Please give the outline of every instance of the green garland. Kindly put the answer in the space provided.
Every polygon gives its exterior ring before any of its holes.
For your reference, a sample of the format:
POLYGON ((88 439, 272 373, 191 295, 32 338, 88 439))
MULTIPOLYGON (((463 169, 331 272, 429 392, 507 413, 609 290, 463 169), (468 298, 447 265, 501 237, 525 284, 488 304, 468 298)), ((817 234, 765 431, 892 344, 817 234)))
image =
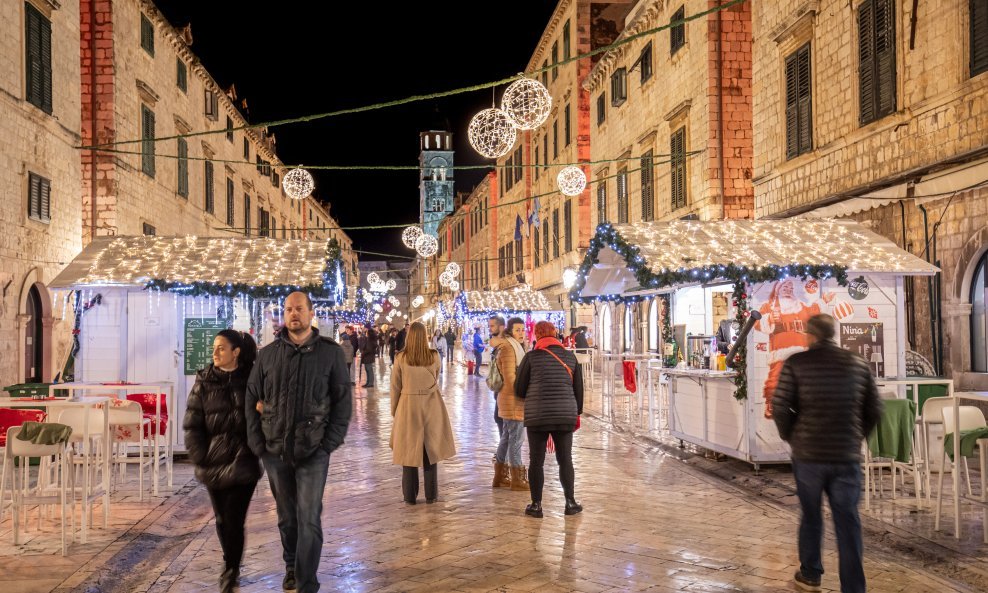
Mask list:
MULTIPOLYGON (((736 372, 734 382, 736 387, 734 396, 738 401, 747 399, 748 393, 747 366, 747 345, 745 340, 738 344, 734 359, 733 367, 736 372)), ((735 319, 739 328, 744 326, 750 316, 750 312, 748 303, 749 297, 747 284, 737 281, 734 285, 732 298, 736 311, 735 319)))
POLYGON ((340 245, 335 238, 328 241, 326 247, 326 263, 321 284, 296 285, 271 285, 267 284, 196 282, 188 283, 167 281, 160 279, 152 279, 146 283, 145 290, 153 290, 168 291, 192 297, 207 296, 234 297, 240 295, 245 295, 255 299, 282 299, 292 292, 297 291, 308 293, 312 298, 332 300, 337 294, 338 287, 342 292, 342 300, 345 300, 347 291, 340 245))

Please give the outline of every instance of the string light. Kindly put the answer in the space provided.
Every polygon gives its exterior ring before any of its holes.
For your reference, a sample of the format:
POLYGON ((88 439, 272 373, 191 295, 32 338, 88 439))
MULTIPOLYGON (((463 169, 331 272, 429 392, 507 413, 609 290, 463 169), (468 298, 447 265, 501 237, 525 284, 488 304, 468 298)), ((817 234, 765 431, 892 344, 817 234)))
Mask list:
POLYGON ((404 229, 402 233, 402 241, 409 249, 415 249, 417 240, 423 233, 422 227, 413 225, 404 229))
POLYGON ((522 130, 535 130, 546 122, 551 112, 552 100, 550 93, 539 81, 528 78, 522 78, 510 84, 506 89, 502 97, 501 107, 515 127, 522 130))
POLYGON ((561 193, 569 197, 580 195, 585 189, 587 185, 587 179, 585 174, 582 169, 576 166, 568 166, 561 170, 557 176, 557 184, 561 193))
POLYGON ((311 174, 300 166, 289 171, 285 175, 282 181, 282 186, 286 194, 290 197, 297 200, 302 200, 308 197, 314 189, 314 181, 311 174))
POLYGON ((494 108, 489 108, 483 110, 474 116, 468 127, 468 139, 472 147, 483 156, 490 158, 498 158, 508 153, 514 146, 517 136, 517 130, 506 112, 500 109, 494 108))

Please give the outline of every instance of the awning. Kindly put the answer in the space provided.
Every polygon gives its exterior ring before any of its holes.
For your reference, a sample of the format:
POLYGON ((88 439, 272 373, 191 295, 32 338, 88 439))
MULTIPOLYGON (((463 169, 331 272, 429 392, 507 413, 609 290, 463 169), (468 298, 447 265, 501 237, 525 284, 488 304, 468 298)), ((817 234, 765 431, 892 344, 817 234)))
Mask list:
POLYGON ((560 311, 561 307, 557 304, 551 303, 542 292, 530 289, 527 285, 515 289, 496 291, 464 291, 463 296, 463 302, 468 313, 500 311, 509 312, 560 311))
POLYGON ((904 275, 933 275, 938 268, 898 247, 895 243, 850 220, 789 218, 785 219, 647 222, 599 226, 581 270, 581 276, 571 295, 577 299, 617 296, 646 288, 652 290, 693 282, 713 282, 735 274, 755 277, 777 271, 787 274, 826 273, 831 268, 841 268, 853 273, 884 273, 904 275))

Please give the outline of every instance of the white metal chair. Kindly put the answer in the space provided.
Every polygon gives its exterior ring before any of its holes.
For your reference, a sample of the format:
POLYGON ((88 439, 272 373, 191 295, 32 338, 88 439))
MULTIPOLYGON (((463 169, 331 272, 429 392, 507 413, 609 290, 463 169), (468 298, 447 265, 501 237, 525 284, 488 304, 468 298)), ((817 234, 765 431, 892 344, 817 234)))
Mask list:
POLYGON ((73 472, 70 467, 73 455, 66 442, 47 445, 36 444, 18 439, 22 426, 10 427, 7 433, 8 440, 3 457, 3 468, 0 474, 0 491, 5 490, 9 466, 11 475, 13 537, 15 546, 19 544, 21 514, 27 504, 38 504, 40 530, 42 505, 60 504, 61 545, 63 557, 67 554, 66 518, 74 529, 74 505, 69 494, 74 487, 73 472), (29 461, 33 457, 55 459, 52 464, 39 466, 38 475, 33 495, 30 482, 29 461), (48 472, 50 468, 54 481, 49 483, 44 477, 48 472), (14 468, 15 458, 20 460, 19 467, 14 468), (51 486, 57 486, 57 493, 51 491, 51 486))
MULTIPOLYGON (((954 425, 954 414, 952 409, 944 409, 942 413, 943 425, 945 435, 953 433, 955 439, 960 438, 960 432, 986 427, 988 424, 982 411, 977 406, 959 406, 959 425, 956 431, 954 425)), ((988 459, 988 439, 979 439, 975 442, 980 464, 980 498, 983 503, 988 499, 986 495, 986 488, 988 481, 985 470, 988 459)), ((944 468, 946 464, 947 452, 945 447, 941 447, 941 465, 938 480, 937 506, 935 516, 935 530, 939 530, 941 512, 944 468)), ((988 522, 983 522, 983 539, 988 544, 988 522)), ((956 500, 960 495, 958 491, 954 490, 953 495, 956 500)), ((966 466, 966 458, 962 458, 962 463, 966 466)), ((969 490, 969 496, 973 494, 969 490)), ((970 480, 968 486, 970 490, 970 480)))

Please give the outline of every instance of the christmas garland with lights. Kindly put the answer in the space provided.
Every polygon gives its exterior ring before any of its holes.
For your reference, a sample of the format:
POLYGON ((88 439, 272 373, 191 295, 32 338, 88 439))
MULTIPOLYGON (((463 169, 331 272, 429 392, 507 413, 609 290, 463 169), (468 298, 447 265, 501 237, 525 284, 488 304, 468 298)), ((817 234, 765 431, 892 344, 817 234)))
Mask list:
MULTIPOLYGON (((588 275, 598 260, 599 252, 607 246, 622 257, 642 288, 649 289, 658 289, 677 285, 729 281, 734 285, 733 300, 736 307, 736 319, 742 327, 750 314, 748 307, 748 286, 752 284, 777 281, 790 277, 805 279, 811 278, 820 279, 833 278, 842 286, 847 286, 847 268, 839 265, 807 265, 796 262, 783 266, 774 265, 756 268, 736 264, 705 266, 653 272, 648 265, 639 247, 625 241, 610 223, 603 223, 598 226, 569 295, 572 302, 584 304, 601 301, 628 303, 640 302, 655 295, 601 295, 590 297, 581 296, 588 275)), ((748 393, 746 344, 740 344, 735 357, 735 399, 746 400, 748 393)), ((663 326, 663 339, 666 330, 663 326)))
POLYGON ((145 285, 145 290, 169 291, 186 296, 198 297, 203 296, 233 297, 242 295, 261 300, 275 300, 283 298, 292 292, 299 291, 307 293, 314 299, 333 299, 338 298, 341 302, 345 300, 347 291, 339 242, 335 238, 328 241, 326 247, 326 263, 321 284, 297 285, 257 285, 245 283, 183 282, 173 282, 160 279, 149 280, 145 285))
POLYGON ((84 314, 97 305, 101 304, 103 298, 101 293, 95 294, 89 301, 82 302, 82 291, 75 291, 76 301, 75 308, 75 316, 72 333, 72 345, 64 366, 59 376, 56 380, 64 383, 74 381, 75 377, 75 361, 81 346, 80 336, 81 334, 81 326, 84 314))

